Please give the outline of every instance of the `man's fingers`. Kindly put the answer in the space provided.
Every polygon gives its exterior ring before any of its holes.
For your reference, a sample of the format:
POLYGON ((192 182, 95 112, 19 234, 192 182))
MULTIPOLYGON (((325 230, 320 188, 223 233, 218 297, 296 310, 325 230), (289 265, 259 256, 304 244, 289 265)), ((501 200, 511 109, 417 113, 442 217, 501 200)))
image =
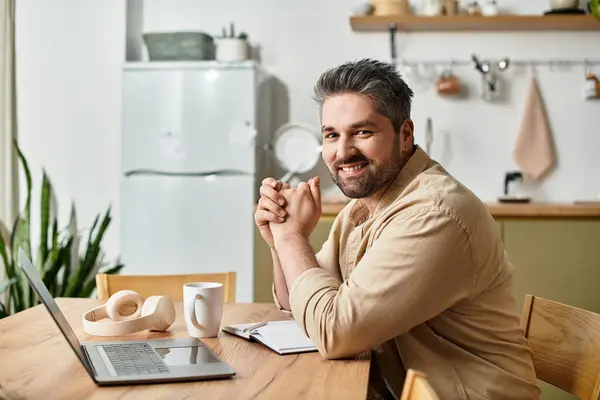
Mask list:
POLYGON ((281 190, 286 189, 291 189, 291 185, 287 182, 286 182, 282 184, 281 190))
POLYGON ((275 189, 267 184, 262 184, 259 190, 261 197, 265 197, 278 204, 281 206, 285 206, 285 198, 275 189))
POLYGON ((270 222, 279 223, 284 222, 286 218, 284 218, 264 209, 260 209, 256 211, 255 216, 255 220, 259 226, 270 222))
POLYGON ((320 183, 320 179, 318 176, 310 180, 310 190, 314 201, 319 210, 321 209, 321 198, 320 183))
POLYGON ((267 177, 269 178, 265 178, 262 182, 263 185, 267 185, 271 187, 277 191, 280 190, 282 183, 282 182, 275 179, 271 177, 267 177))
POLYGON ((264 210, 268 211, 279 216, 284 217, 287 215, 286 211, 281 207, 268 198, 266 197, 261 197, 259 200, 258 204, 258 208, 264 210))

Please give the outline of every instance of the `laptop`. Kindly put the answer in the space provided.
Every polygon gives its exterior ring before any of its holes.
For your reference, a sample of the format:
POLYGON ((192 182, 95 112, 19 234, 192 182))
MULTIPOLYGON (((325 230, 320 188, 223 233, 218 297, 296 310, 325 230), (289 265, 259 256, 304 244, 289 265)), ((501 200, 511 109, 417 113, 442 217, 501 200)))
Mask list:
POLYGON ((235 371, 215 354, 199 340, 194 338, 184 338, 149 340, 80 342, 63 314, 42 281, 38 272, 21 248, 19 248, 18 264, 28 279, 31 286, 37 293, 77 357, 96 384, 100 386, 109 385, 121 385, 157 383, 228 378, 235 376, 235 371))

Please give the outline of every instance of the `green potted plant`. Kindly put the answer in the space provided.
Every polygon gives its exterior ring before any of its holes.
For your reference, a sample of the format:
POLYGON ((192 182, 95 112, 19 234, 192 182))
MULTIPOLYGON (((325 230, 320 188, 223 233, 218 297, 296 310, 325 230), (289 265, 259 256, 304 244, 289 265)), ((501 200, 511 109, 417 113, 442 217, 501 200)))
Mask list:
POLYGON ((98 214, 86 236, 78 230, 75 206, 71 205, 70 221, 67 227, 59 230, 57 217, 52 211, 53 191, 51 183, 45 171, 43 171, 40 205, 40 240, 35 261, 32 255, 32 249, 30 232, 31 198, 32 181, 28 164, 15 139, 14 144, 26 179, 27 193, 24 207, 11 225, 12 229, 8 229, 7 225, 0 221, 0 259, 4 267, 6 280, 0 283, 0 318, 22 311, 39 303, 37 296, 31 289, 29 283, 17 264, 18 247, 21 247, 33 262, 53 297, 90 297, 96 287, 95 276, 99 272, 111 274, 120 272, 124 265, 118 262, 111 265, 104 260, 104 253, 101 247, 101 242, 111 221, 110 205, 102 217, 98 214), (81 239, 85 239, 83 253, 80 248, 81 239))
POLYGON ((590 0, 588 4, 588 6, 590 13, 594 15, 596 18, 600 20, 600 1, 598 0, 590 0))

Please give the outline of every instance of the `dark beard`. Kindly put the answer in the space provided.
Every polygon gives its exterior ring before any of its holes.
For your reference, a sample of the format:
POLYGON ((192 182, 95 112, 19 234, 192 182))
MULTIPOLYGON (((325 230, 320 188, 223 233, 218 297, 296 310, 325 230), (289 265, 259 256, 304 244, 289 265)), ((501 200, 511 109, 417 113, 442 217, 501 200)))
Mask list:
POLYGON ((333 167, 333 171, 329 170, 332 179, 346 197, 355 199, 358 198, 365 198, 371 196, 379 190, 386 186, 389 182, 395 178, 402 166, 402 157, 399 151, 398 145, 399 139, 399 134, 395 140, 391 150, 390 160, 386 164, 380 165, 376 165, 371 161, 366 158, 363 154, 359 153, 347 159, 334 163, 333 167), (364 162, 368 163, 368 170, 366 174, 360 177, 343 179, 339 176, 339 165, 348 164, 358 162, 364 162))

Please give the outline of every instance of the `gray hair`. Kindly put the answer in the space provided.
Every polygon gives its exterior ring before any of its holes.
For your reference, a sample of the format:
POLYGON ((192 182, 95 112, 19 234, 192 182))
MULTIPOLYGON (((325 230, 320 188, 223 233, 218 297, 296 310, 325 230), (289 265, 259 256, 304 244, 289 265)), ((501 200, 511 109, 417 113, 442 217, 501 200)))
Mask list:
POLYGON ((326 71, 321 75, 314 87, 314 99, 319 103, 319 112, 321 113, 324 101, 329 97, 349 93, 361 94, 369 98, 378 112, 391 120, 394 130, 398 133, 403 122, 410 117, 411 109, 411 99, 414 94, 392 64, 370 59, 363 59, 356 61, 348 62, 326 71))

